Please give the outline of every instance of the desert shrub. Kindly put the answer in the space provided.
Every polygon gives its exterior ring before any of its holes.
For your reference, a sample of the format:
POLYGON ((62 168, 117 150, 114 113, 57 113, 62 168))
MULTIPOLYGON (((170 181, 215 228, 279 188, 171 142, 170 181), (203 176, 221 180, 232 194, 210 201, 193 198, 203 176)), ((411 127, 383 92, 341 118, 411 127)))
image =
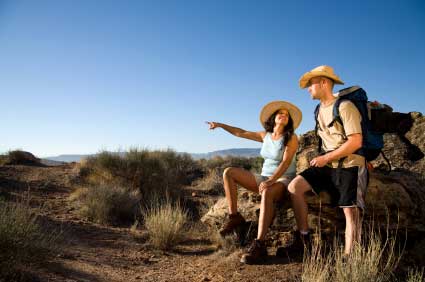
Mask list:
POLYGON ((58 246, 57 242, 60 236, 59 233, 45 231, 37 221, 37 217, 32 213, 27 204, 17 203, 7 203, 0 200, 0 281, 10 281, 19 280, 20 268, 35 262, 44 262, 53 253, 57 250, 58 246))
POLYGON ((69 199, 77 204, 79 213, 84 217, 91 221, 102 224, 126 224, 130 223, 134 220, 140 198, 138 191, 131 190, 115 184, 101 184, 77 189, 73 194, 71 194, 69 199))
POLYGON ((179 187, 187 183, 188 177, 198 168, 198 164, 187 154, 178 154, 172 150, 158 151, 151 151, 143 149, 131 149, 127 152, 119 153, 113 153, 105 151, 87 159, 81 169, 81 174, 87 182, 93 184, 106 183, 114 183, 128 187, 131 189, 139 191, 144 202, 149 202, 153 194, 163 195, 176 193, 179 194, 179 187))
POLYGON ((185 233, 184 227, 188 220, 188 212, 177 202, 173 203, 168 199, 164 201, 158 198, 147 207, 141 209, 144 220, 144 224, 148 232, 150 242, 156 249, 165 250, 171 249, 177 245, 184 237, 185 233))
POLYGON ((8 156, 4 154, 1 154, 0 157, 0 165, 5 165, 8 161, 8 156))
POLYGON ((0 164, 4 165, 7 164, 25 164, 23 165, 30 164, 28 165, 34 164, 39 165, 41 161, 32 154, 31 153, 20 150, 12 150, 7 153, 7 154, 0 156, 0 164))
POLYGON ((239 167, 243 168, 247 170, 251 170, 254 172, 260 172, 263 161, 261 157, 252 158, 240 157, 231 157, 233 156, 223 157, 217 156, 210 159, 204 159, 198 160, 204 171, 209 171, 215 169, 222 173, 226 167, 239 167))

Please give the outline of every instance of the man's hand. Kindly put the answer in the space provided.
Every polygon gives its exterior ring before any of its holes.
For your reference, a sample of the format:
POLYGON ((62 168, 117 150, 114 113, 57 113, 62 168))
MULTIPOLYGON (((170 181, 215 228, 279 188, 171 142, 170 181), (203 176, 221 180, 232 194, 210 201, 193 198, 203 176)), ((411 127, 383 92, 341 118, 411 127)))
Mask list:
POLYGON ((323 167, 328 163, 328 159, 326 155, 322 155, 324 156, 319 156, 310 161, 310 166, 317 167, 323 167))

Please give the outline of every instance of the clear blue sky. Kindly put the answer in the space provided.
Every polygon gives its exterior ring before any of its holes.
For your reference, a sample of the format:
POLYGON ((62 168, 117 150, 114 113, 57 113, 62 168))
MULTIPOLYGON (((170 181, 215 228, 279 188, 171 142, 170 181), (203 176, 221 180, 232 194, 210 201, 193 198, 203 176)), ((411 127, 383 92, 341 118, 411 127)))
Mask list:
POLYGON ((305 115, 298 133, 303 133, 313 128, 313 111, 315 104, 306 91, 298 88, 299 77, 306 71, 323 64, 332 65, 348 86, 358 84, 365 88, 370 98, 392 105, 396 111, 425 111, 425 4, 424 0, 352 1, 79 1, 0 1, 0 64, 1 116, 0 152, 19 148, 41 156, 80 153, 93 153, 102 149, 115 150, 135 146, 153 149, 172 148, 178 151, 201 152, 240 147, 260 147, 258 143, 237 138, 218 130, 208 131, 205 121, 210 120, 223 122, 250 130, 262 130, 257 117, 262 106, 271 100, 287 100, 299 106, 305 115))

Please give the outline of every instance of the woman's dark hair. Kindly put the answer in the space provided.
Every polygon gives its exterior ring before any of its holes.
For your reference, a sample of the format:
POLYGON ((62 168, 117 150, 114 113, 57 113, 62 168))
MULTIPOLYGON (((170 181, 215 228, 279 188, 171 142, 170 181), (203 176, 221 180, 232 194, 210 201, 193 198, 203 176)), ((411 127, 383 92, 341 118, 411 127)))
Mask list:
MULTIPOLYGON (((284 140, 282 147, 286 146, 289 141, 294 133, 293 121, 291 116, 289 113, 288 118, 288 122, 284 129, 283 142, 284 140)), ((272 114, 265 123, 265 125, 264 126, 266 131, 272 133, 275 125, 275 118, 279 110, 278 110, 272 114)))

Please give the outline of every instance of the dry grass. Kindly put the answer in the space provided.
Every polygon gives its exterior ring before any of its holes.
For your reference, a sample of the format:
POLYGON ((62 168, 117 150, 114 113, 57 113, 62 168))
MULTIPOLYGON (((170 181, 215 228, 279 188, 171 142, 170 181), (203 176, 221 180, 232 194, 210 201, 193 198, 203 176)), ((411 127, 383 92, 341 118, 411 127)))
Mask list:
POLYGON ((303 282, 324 282, 331 281, 332 269, 333 256, 325 252, 326 248, 325 243, 318 238, 313 240, 312 245, 311 252, 306 253, 303 258, 303 270, 301 278, 303 282))
POLYGON ((24 203, 10 203, 0 202, 0 281, 12 281, 19 280, 21 273, 20 268, 27 266, 35 262, 40 263, 48 259, 49 256, 58 249, 57 241, 60 236, 59 233, 45 231, 37 221, 37 217, 32 213, 28 205, 24 203))
POLYGON ((144 219, 144 223, 149 235, 149 241, 156 249, 163 250, 168 250, 174 248, 185 236, 185 232, 184 228, 188 221, 188 212, 178 203, 173 203, 168 199, 164 201, 157 199, 147 207, 141 210, 144 219))
POLYGON ((371 281, 376 282, 391 281, 394 277, 394 271, 400 259, 402 251, 397 249, 396 238, 396 234, 391 235, 387 233, 386 239, 382 240, 380 234, 369 228, 363 241, 363 244, 355 244, 350 255, 346 256, 338 243, 327 253, 323 252, 324 247, 320 241, 313 245, 313 250, 311 255, 305 255, 303 268, 302 281, 318 281, 355 282, 367 282, 371 281))
POLYGON ((408 271, 407 279, 406 282, 421 282, 425 281, 424 270, 424 268, 420 269, 416 269, 410 268, 408 271))
POLYGON ((195 183, 194 188, 195 189, 202 191, 211 195, 220 195, 224 194, 223 182, 223 178, 222 176, 217 169, 213 169, 209 170, 206 176, 195 183))
POLYGON ((70 195, 69 199, 77 204, 77 206, 81 215, 91 221, 102 224, 127 224, 133 222, 136 214, 138 204, 140 200, 139 193, 118 185, 110 184, 104 184, 93 186, 80 188, 70 195))
POLYGON ((223 237, 221 236, 217 230, 211 230, 210 233, 210 238, 209 238, 214 245, 217 249, 218 250, 217 255, 220 256, 228 256, 236 252, 241 250, 240 246, 237 243, 237 235, 235 234, 231 234, 227 236, 223 237))

